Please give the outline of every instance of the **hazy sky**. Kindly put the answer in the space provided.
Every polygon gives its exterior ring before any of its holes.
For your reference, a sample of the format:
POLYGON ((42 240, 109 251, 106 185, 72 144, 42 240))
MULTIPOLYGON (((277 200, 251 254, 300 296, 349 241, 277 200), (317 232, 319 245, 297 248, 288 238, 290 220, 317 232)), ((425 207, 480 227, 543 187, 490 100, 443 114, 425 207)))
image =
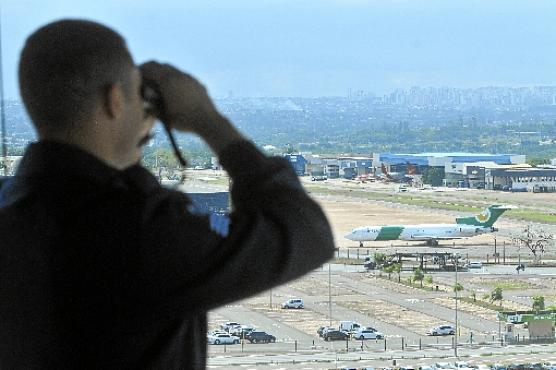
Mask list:
POLYGON ((204 82, 213 96, 223 96, 232 90, 235 96, 307 96, 346 95, 348 89, 369 91, 379 94, 416 85, 470 87, 493 85, 515 86, 534 85, 556 85, 556 2, 551 0, 539 1, 487 0, 313 0, 214 0, 159 0, 87 1, 71 0, 2 0, 2 41, 5 90, 7 97, 17 97, 17 59, 25 39, 34 29, 52 20, 67 17, 88 18, 109 25, 124 35, 137 62, 154 59, 170 62, 192 73, 204 82))

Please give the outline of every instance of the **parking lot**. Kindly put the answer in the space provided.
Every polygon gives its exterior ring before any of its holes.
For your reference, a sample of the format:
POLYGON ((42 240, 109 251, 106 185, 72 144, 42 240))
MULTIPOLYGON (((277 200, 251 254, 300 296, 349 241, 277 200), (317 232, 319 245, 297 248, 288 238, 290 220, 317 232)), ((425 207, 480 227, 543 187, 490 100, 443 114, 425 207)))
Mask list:
MULTIPOLYGON (((474 238, 440 243, 439 247, 429 247, 421 243, 401 242, 376 242, 359 249, 357 244, 342 237, 353 228, 363 225, 453 222, 455 216, 453 211, 442 211, 384 202, 369 201, 321 194, 316 199, 323 206, 332 226, 340 260, 333 262, 329 271, 327 264, 303 278, 250 298, 213 311, 209 316, 209 329, 215 329, 228 320, 254 326, 277 337, 276 343, 260 344, 245 343, 228 346, 209 345, 209 361, 226 358, 231 365, 234 359, 243 359, 260 356, 281 358, 285 356, 292 361, 299 361, 305 356, 318 356, 325 353, 344 354, 355 352, 380 354, 399 358, 416 351, 425 351, 426 357, 443 356, 452 353, 456 337, 460 350, 469 350, 470 355, 480 355, 491 349, 501 348, 501 339, 504 335, 504 323, 498 322, 493 307, 485 307, 470 300, 471 296, 488 303, 484 296, 489 294, 496 285, 505 286, 500 308, 512 310, 530 309, 533 295, 543 295, 547 306, 556 303, 556 267, 529 267, 531 255, 512 244, 509 235, 521 225, 518 221, 501 218, 497 224, 501 231, 496 235, 484 235, 474 238), (436 326, 455 323, 456 314, 453 287, 455 283, 455 272, 444 271, 428 272, 434 282, 421 288, 408 286, 407 281, 412 275, 412 271, 403 271, 399 277, 395 274, 387 275, 378 271, 366 272, 362 267, 363 257, 375 253, 420 252, 458 253, 468 261, 482 261, 481 268, 458 272, 458 282, 465 288, 458 295, 467 299, 458 301, 458 329, 456 335, 428 336, 425 332, 436 326), (341 320, 351 320, 372 327, 385 334, 385 340, 371 340, 325 341, 316 333, 320 326, 338 326, 341 320), (304 309, 281 309, 280 304, 290 298, 303 298, 304 309), (349 255, 350 260, 361 258, 361 265, 344 265, 342 261, 349 255), (525 261, 527 269, 519 273, 514 269, 518 261, 525 261), (496 246, 499 254, 498 264, 492 264, 496 246)), ((528 330, 517 324, 515 333, 527 342, 528 330)), ((553 249, 544 256, 546 263, 556 259, 553 249)))

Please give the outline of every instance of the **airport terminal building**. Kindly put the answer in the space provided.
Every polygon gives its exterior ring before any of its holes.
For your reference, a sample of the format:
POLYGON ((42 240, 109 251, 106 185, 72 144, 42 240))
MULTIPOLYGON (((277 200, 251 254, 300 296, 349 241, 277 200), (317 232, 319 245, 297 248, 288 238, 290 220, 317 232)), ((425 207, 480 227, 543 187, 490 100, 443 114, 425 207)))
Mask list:
POLYGON ((525 155, 451 152, 445 153, 434 153, 407 154, 393 153, 374 153, 372 157, 333 157, 308 154, 290 154, 284 156, 292 165, 298 175, 323 176, 331 179, 336 178, 343 178, 352 179, 358 176, 367 175, 378 177, 384 177, 384 170, 392 177, 398 179, 410 178, 415 187, 423 184, 423 174, 433 167, 442 175, 442 186, 465 188, 481 188, 493 190, 543 192, 556 192, 556 165, 548 165, 541 167, 533 167, 527 164, 525 155))
POLYGON ((408 173, 408 167, 413 167, 416 175, 422 174, 426 169, 434 167, 443 171, 443 185, 449 187, 482 188, 493 190, 543 192, 556 192, 556 165, 533 167, 527 164, 525 155, 509 154, 443 153, 403 154, 383 153, 375 153, 373 157, 373 167, 379 169, 383 164, 390 173, 401 172, 408 173))

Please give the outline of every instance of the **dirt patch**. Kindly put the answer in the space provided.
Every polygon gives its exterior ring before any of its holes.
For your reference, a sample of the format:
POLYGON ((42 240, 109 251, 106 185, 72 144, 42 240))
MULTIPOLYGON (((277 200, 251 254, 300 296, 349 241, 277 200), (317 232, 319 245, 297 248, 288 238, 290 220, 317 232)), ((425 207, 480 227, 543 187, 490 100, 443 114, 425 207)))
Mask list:
MULTIPOLYGON (((431 328, 445 324, 446 322, 435 317, 389 302, 382 300, 368 300, 364 301, 343 301, 338 303, 338 305, 361 313, 376 319, 405 329, 421 335, 425 335, 427 331, 431 328)), ((463 335, 469 333, 469 329, 464 327, 460 327, 460 333, 463 335)))

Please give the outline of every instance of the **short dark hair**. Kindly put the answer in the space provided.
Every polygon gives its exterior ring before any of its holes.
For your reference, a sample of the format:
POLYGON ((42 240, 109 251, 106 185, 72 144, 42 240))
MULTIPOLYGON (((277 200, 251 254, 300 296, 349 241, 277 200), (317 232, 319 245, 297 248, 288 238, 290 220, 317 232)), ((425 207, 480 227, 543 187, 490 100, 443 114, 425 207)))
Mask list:
POLYGON ((21 96, 30 116, 39 132, 63 132, 74 127, 90 117, 99 101, 114 83, 121 82, 125 90, 129 89, 130 73, 133 61, 123 38, 116 31, 97 23, 85 20, 65 19, 45 25, 29 36, 21 53, 19 65, 19 83, 21 96))

